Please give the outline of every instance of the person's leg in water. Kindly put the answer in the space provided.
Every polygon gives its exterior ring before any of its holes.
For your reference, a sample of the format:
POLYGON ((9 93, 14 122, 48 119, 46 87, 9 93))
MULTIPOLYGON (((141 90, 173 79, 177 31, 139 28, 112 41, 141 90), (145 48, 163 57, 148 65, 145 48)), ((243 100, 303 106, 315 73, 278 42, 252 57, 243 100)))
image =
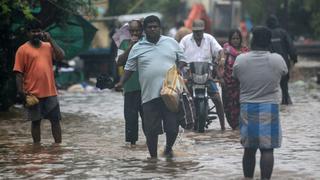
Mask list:
POLYGON ((165 106, 160 97, 159 97, 143 104, 142 103, 143 113, 143 119, 142 121, 143 125, 143 129, 146 139, 149 153, 152 159, 153 158, 157 158, 158 153, 157 155, 158 136, 159 134, 163 134, 163 128, 162 121, 163 123, 162 107, 165 106))
POLYGON ((273 149, 260 149, 261 155, 260 162, 261 180, 266 180, 271 178, 272 173, 274 164, 274 160, 273 149))
POLYGON ((166 146, 164 151, 164 155, 168 157, 173 157, 173 153, 172 148, 176 140, 178 134, 176 133, 166 133, 166 146))
POLYGON ((160 117, 160 113, 158 112, 156 108, 158 104, 158 100, 156 99, 149 102, 142 104, 143 111, 144 117, 142 121, 143 125, 143 132, 144 132, 149 153, 152 159, 158 158, 157 157, 157 152, 158 138, 158 134, 161 134, 162 132, 160 117))
MULTIPOLYGON (((142 105, 141 99, 141 95, 140 94, 140 98, 138 111, 142 122, 143 122, 144 116, 142 105)), ((144 123, 141 123, 142 129, 144 133, 144 131, 145 127, 144 129, 144 123)))
POLYGON ((130 142, 132 144, 130 145, 135 145, 137 140, 138 140, 138 113, 139 105, 137 104, 139 101, 140 100, 136 98, 140 98, 139 93, 138 95, 136 91, 132 92, 126 92, 124 95, 124 106, 125 126, 125 138, 126 142, 130 142))
POLYGON ((220 96, 219 91, 214 81, 213 80, 209 80, 209 84, 208 93, 216 108, 217 113, 219 120, 221 128, 221 130, 225 130, 225 126, 224 111, 222 101, 220 96))
POLYGON ((147 135, 146 137, 148 150, 151 157, 152 158, 157 158, 157 151, 158 139, 158 135, 147 135))
POLYGON ((288 86, 289 78, 289 73, 286 74, 286 75, 281 78, 280 84, 282 95, 282 101, 281 103, 285 105, 293 104, 292 103, 291 98, 289 94, 288 86))
MULTIPOLYGON (((45 118, 50 120, 51 126, 52 135, 54 139, 55 143, 60 143, 62 142, 61 131, 60 121, 61 117, 59 104, 58 104, 49 112, 44 116, 45 118)), ((45 99, 47 100, 46 105, 50 105, 48 104, 53 103, 49 101, 53 101, 58 98, 56 96, 55 99, 51 98, 45 99)))
POLYGON ((223 106, 219 93, 214 93, 211 97, 211 99, 213 102, 216 108, 217 113, 219 120, 221 128, 221 130, 225 130, 225 124, 224 111, 223 106))
POLYGON ((38 121, 32 121, 31 128, 31 132, 34 144, 35 143, 40 143, 41 139, 41 120, 36 120, 38 121))
POLYGON ((51 129, 53 138, 54 138, 55 143, 61 143, 62 141, 61 132, 61 128, 60 121, 58 120, 50 120, 51 124, 51 129))
POLYGON ((175 142, 179 131, 178 114, 174 112, 172 112, 168 109, 163 101, 161 101, 161 108, 163 123, 163 128, 166 134, 166 145, 163 152, 164 156, 168 157, 169 158, 173 157, 173 152, 172 148, 175 142))
POLYGON ((246 178, 253 178, 254 174, 254 172, 256 161, 256 153, 257 149, 255 148, 245 148, 242 162, 243 169, 243 173, 246 178))

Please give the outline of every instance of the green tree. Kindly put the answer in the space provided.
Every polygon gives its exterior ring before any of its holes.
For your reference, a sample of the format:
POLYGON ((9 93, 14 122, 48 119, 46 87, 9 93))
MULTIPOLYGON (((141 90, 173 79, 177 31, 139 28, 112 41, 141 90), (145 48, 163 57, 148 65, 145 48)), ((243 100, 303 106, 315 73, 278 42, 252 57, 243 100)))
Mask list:
POLYGON ((311 13, 306 10, 303 0, 294 0, 296 1, 291 1, 289 4, 289 9, 288 11, 289 15, 288 30, 294 36, 299 36, 301 35, 309 37, 313 36, 313 31, 311 27, 310 21, 311 17, 311 13))
POLYGON ((310 24, 312 29, 313 29, 313 37, 317 39, 320 39, 320 10, 319 12, 320 6, 320 2, 317 0, 306 0, 308 1, 303 1, 305 6, 306 11, 310 13, 311 15, 310 20, 311 20, 310 24))
POLYGON ((15 101, 15 79, 12 71, 16 49, 26 40, 24 25, 29 21, 36 18, 42 23, 43 29, 54 23, 65 23, 69 15, 73 13, 93 13, 94 9, 91 5, 91 0, 75 0, 71 1, 67 0, 0 0, 0 33, 1 31, 0 40, 0 85, 0 111, 7 110, 15 101))
POLYGON ((249 15, 254 25, 264 25, 267 17, 271 13, 275 14, 279 18, 280 24, 283 28, 287 28, 288 32, 297 37, 302 35, 311 38, 316 39, 320 39, 320 0, 281 0, 277 1, 273 0, 262 0, 258 1, 254 0, 242 0, 243 14, 249 15), (285 7, 286 2, 289 6, 285 7))
POLYGON ((163 21, 163 25, 166 26, 173 26, 175 22, 175 21, 179 19, 179 14, 182 10, 182 3, 178 0, 130 0, 132 1, 124 0, 110 0, 109 3, 109 8, 106 15, 109 16, 114 16, 126 14, 140 13, 153 12, 158 12, 164 15, 163 19, 166 21, 163 21))

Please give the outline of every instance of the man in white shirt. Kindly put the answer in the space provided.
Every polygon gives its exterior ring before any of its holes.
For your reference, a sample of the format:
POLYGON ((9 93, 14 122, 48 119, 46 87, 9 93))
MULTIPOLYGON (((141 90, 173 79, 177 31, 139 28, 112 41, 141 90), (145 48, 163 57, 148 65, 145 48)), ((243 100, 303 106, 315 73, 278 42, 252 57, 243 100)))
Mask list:
MULTIPOLYGON (((193 22, 192 33, 187 35, 181 39, 180 43, 180 47, 182 48, 184 52, 185 60, 179 61, 179 68, 181 69, 189 63, 199 61, 212 62, 215 58, 219 62, 223 52, 222 48, 213 36, 204 32, 205 25, 203 20, 198 19, 193 22)), ((220 123, 221 130, 225 130, 224 116, 224 112, 219 92, 217 86, 213 80, 209 80, 209 87, 208 92, 214 104, 215 104, 220 123)))

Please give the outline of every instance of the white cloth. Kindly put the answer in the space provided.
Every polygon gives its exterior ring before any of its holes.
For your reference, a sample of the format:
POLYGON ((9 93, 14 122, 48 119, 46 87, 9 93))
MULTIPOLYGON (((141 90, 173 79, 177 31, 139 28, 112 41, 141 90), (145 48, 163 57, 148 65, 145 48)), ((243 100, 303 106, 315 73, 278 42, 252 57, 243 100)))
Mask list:
POLYGON ((118 64, 118 62, 119 56, 123 54, 125 51, 121 49, 118 49, 117 51, 117 55, 116 59, 115 59, 118 64))
POLYGON ((168 33, 168 36, 172 37, 173 38, 174 38, 177 32, 177 29, 174 27, 170 29, 168 33))
POLYGON ((212 35, 205 33, 203 34, 203 38, 199 47, 196 43, 196 42, 193 37, 193 33, 191 33, 182 38, 180 42, 180 46, 184 52, 185 60, 180 60, 188 63, 198 61, 203 61, 210 62, 214 59, 213 58, 217 57, 219 52, 222 48, 220 45, 212 35))
POLYGON ((119 47, 122 41, 126 39, 130 39, 131 36, 129 30, 129 24, 127 23, 125 23, 121 28, 116 30, 117 31, 113 34, 112 38, 116 44, 119 49, 119 47))

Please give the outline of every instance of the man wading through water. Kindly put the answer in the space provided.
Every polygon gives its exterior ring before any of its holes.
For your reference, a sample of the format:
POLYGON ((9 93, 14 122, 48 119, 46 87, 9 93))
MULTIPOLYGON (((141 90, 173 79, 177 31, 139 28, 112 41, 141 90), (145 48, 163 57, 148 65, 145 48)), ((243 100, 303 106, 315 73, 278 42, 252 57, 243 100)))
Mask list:
POLYGON ((158 135, 163 133, 163 129, 166 134, 166 145, 164 153, 168 158, 173 156, 172 147, 175 142, 178 133, 179 125, 177 121, 178 119, 178 114, 170 111, 166 106, 160 96, 160 91, 162 87, 162 84, 168 70, 176 63, 177 59, 183 58, 183 53, 179 46, 179 44, 172 38, 160 35, 160 30, 161 26, 160 19, 157 17, 152 15, 145 18, 143 25, 146 36, 132 47, 125 67, 125 73, 118 84, 114 85, 117 88, 121 87, 128 79, 134 71, 138 71, 141 88, 142 98, 144 133, 146 137, 148 149, 151 157, 156 159, 157 155, 158 135))
POLYGON ((257 149, 259 149, 261 153, 260 163, 261 179, 270 179, 273 171, 274 160, 273 149, 281 146, 282 133, 279 116, 279 99, 278 94, 281 77, 285 75, 288 71, 285 61, 278 53, 270 53, 268 49, 271 41, 271 33, 268 28, 259 26, 253 29, 252 33, 251 52, 241 54, 237 57, 233 67, 233 77, 239 80, 240 86, 240 138, 241 136, 240 142, 244 148, 243 161, 243 173, 246 178, 253 178, 255 166, 257 149))
POLYGON ((267 20, 266 23, 268 27, 271 30, 272 36, 270 47, 270 52, 275 52, 281 55, 284 59, 286 63, 288 69, 288 73, 284 76, 282 78, 280 82, 280 85, 282 93, 282 99, 281 104, 288 105, 292 104, 292 101, 290 95, 289 96, 288 84, 290 76, 290 70, 297 61, 297 54, 292 40, 288 33, 284 29, 280 28, 280 26, 277 17, 274 15, 270 15, 267 20))
POLYGON ((55 84, 53 69, 53 60, 60 60, 64 59, 64 51, 54 42, 49 33, 41 31, 41 23, 34 19, 27 27, 29 41, 20 46, 16 52, 14 68, 13 70, 16 75, 16 80, 18 95, 22 101, 26 101, 26 96, 31 94, 39 99, 39 103, 29 107, 27 107, 28 119, 32 121, 31 132, 34 143, 39 143, 41 140, 41 133, 40 129, 41 123, 41 119, 50 119, 52 132, 55 143, 62 143, 60 122, 61 117, 59 104, 57 96, 57 90, 55 84))
MULTIPOLYGON (((132 75, 124 85, 123 90, 124 88, 124 106, 125 128, 125 141, 131 143, 131 145, 135 145, 138 138, 138 117, 139 113, 142 120, 143 116, 141 102, 141 90, 138 78, 138 72, 134 72, 132 75)), ((118 50, 117 65, 120 66, 124 66, 127 61, 129 53, 134 44, 138 42, 141 39, 143 30, 142 23, 138 20, 133 20, 128 23, 129 25, 129 31, 132 39, 123 40, 120 45, 118 50)))

